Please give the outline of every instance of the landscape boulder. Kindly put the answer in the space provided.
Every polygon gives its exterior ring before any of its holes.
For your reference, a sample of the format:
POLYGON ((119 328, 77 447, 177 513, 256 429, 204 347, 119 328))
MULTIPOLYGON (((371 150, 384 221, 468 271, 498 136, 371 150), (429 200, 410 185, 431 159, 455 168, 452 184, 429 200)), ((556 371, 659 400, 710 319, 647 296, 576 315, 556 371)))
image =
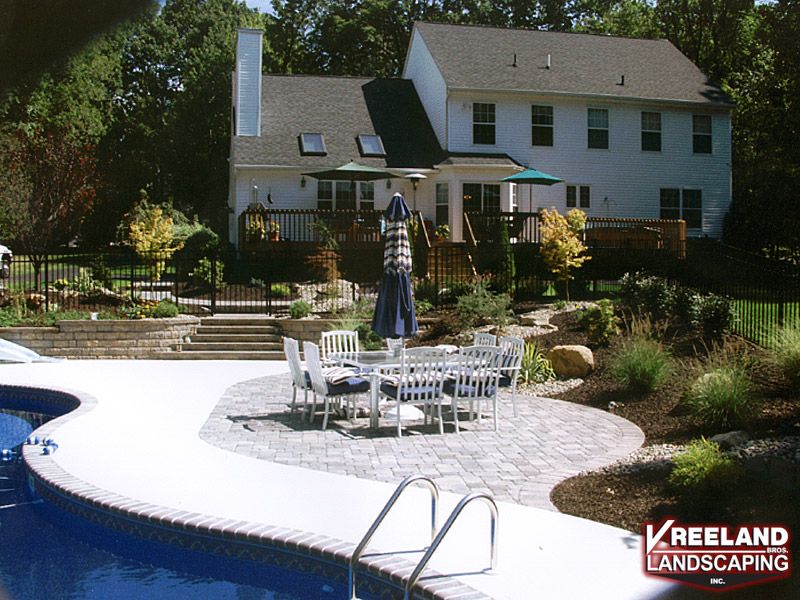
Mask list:
POLYGON ((584 377, 592 371, 594 367, 594 359, 592 351, 588 347, 580 345, 560 345, 553 348, 547 353, 546 357, 549 361, 556 375, 560 377, 584 377))
POLYGON ((748 434, 744 431, 739 430, 716 435, 710 438, 710 441, 718 444, 722 450, 728 450, 733 447, 742 445, 749 440, 748 434))

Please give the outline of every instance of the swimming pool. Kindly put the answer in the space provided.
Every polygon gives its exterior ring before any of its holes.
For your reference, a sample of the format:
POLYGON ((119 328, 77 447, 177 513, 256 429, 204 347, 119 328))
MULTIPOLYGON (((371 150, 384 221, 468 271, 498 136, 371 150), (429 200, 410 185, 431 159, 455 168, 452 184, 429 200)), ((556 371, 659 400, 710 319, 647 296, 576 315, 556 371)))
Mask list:
POLYGON ((347 584, 321 578, 314 575, 265 564, 180 548, 104 528, 67 512, 31 494, 27 484, 27 472, 18 454, 19 446, 34 428, 47 420, 45 415, 0 409, 0 449, 13 449, 16 457, 0 462, 0 598, 10 597, 16 600, 39 600, 43 598, 57 598, 67 600, 89 600, 158 598, 168 600, 213 598, 239 600, 322 600, 347 598, 347 584))

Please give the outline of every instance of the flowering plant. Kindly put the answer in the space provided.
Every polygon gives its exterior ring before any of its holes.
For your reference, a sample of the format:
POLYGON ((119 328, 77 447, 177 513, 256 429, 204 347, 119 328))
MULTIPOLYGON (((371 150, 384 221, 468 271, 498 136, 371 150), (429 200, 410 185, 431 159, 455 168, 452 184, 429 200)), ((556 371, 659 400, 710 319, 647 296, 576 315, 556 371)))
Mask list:
POLYGON ((270 221, 267 230, 270 232, 279 232, 280 230, 280 224, 274 221, 270 221))

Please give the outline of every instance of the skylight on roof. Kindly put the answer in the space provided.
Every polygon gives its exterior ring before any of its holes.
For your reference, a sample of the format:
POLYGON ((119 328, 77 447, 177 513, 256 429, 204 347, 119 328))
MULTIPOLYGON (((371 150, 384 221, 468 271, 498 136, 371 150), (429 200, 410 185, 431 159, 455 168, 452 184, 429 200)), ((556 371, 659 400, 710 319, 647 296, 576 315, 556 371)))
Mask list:
POLYGON ((380 136, 376 135, 359 135, 358 138, 359 149, 362 156, 369 157, 382 157, 386 155, 380 136))
POLYGON ((300 150, 302 155, 319 156, 323 156, 327 154, 323 134, 319 133, 301 133, 299 138, 300 142, 300 150))

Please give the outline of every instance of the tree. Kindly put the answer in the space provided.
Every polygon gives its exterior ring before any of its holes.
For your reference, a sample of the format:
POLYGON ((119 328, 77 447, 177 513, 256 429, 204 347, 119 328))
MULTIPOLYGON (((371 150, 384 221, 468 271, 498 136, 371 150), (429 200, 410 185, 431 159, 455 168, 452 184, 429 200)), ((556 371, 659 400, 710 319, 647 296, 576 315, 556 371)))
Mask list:
POLYGON ((176 251, 183 246, 182 242, 174 243, 174 224, 172 218, 164 215, 162 209, 157 206, 150 206, 145 200, 143 206, 137 207, 138 217, 131 221, 129 228, 129 242, 146 266, 151 283, 159 281, 166 267, 166 260, 170 259, 176 251))
POLYGON ((78 236, 81 220, 95 199, 98 180, 95 159, 90 148, 64 128, 50 131, 37 131, 29 134, 22 130, 4 138, 0 161, 2 168, 0 193, 3 209, 0 213, 0 228, 10 239, 15 251, 29 256, 35 271, 35 288, 39 288, 41 267, 46 255, 54 252, 78 236))
POLYGON ((547 267, 560 281, 564 281, 566 286, 566 298, 569 302, 569 280, 574 278, 571 270, 580 266, 592 257, 580 255, 587 249, 581 240, 581 234, 586 222, 586 217, 584 212, 578 209, 571 209, 565 217, 558 213, 553 207, 550 211, 544 209, 540 212, 542 223, 541 231, 542 241, 541 253, 547 267))

